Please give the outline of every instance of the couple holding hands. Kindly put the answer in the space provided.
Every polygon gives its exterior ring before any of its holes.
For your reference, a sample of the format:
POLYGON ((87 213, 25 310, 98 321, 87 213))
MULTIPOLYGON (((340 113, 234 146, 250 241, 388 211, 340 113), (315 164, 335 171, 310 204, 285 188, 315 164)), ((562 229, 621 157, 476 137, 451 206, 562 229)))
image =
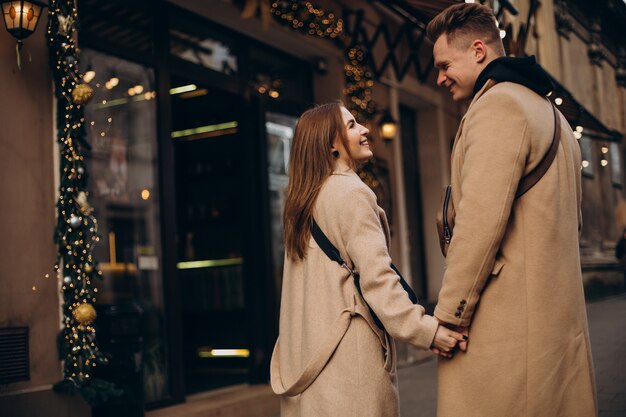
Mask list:
POLYGON ((400 415, 396 372, 394 339, 438 353, 438 417, 589 417, 598 415, 580 265, 578 236, 581 223, 581 151, 566 120, 545 96, 553 89, 549 75, 532 58, 506 58, 492 10, 476 3, 453 5, 434 18, 428 26, 440 86, 448 89, 455 101, 472 100, 456 134, 451 161, 451 186, 446 190, 441 216, 442 242, 447 264, 434 315, 427 315, 393 265, 388 251, 389 231, 384 211, 378 206, 373 192, 361 181, 355 170, 372 156, 367 139, 368 132, 341 103, 325 104, 306 111, 299 119, 294 135, 290 164, 290 177, 283 217, 286 253, 282 289, 279 334, 271 362, 271 386, 280 397, 282 417, 396 417, 400 415))

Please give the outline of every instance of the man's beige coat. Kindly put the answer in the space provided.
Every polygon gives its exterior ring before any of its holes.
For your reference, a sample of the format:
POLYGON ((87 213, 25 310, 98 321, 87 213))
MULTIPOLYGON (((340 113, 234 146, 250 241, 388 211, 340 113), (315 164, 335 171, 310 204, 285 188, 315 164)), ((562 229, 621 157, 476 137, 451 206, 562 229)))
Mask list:
POLYGON ((413 305, 402 288, 397 275, 390 267, 391 261, 388 252, 388 227, 384 211, 377 205, 375 195, 350 168, 340 164, 338 169, 325 182, 314 206, 314 218, 346 262, 360 272, 363 295, 384 325, 388 333, 380 331, 373 322, 367 307, 359 295, 348 271, 329 259, 311 237, 305 261, 296 261, 286 258, 283 277, 279 336, 272 359, 271 380, 274 391, 278 393, 287 392, 281 396, 281 417, 399 417, 398 391, 396 379, 394 338, 424 349, 431 347, 438 324, 434 318, 425 314, 421 306, 413 305))
POLYGON ((579 147, 565 118, 560 115, 560 142, 556 158, 542 179, 522 197, 514 199, 519 180, 537 165, 551 145, 554 127, 554 118, 550 103, 524 86, 508 82, 496 83, 490 80, 475 96, 458 130, 452 154, 451 180, 453 201, 456 211, 456 222, 435 316, 445 322, 470 327, 468 352, 456 354, 453 360, 439 360, 438 417, 590 417, 596 415, 595 389, 579 256, 579 241, 581 190, 581 159, 579 147))

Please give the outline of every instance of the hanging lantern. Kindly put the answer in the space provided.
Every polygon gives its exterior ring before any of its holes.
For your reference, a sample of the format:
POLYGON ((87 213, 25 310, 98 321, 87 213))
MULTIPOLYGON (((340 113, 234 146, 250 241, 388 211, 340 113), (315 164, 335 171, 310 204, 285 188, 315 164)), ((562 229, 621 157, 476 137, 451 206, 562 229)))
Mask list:
POLYGON ((0 1, 2 8, 3 19, 5 24, 6 30, 20 42, 29 36, 35 31, 41 15, 42 10, 46 5, 38 1, 0 1))
POLYGON ((21 65, 19 57, 19 53, 23 44, 23 40, 32 34, 36 30, 43 8, 47 5, 38 1, 14 1, 0 0, 2 14, 6 30, 17 39, 18 66, 21 70, 21 65))
POLYGON ((383 115, 379 123, 380 132, 381 136, 385 141, 389 141, 393 140, 396 136, 397 132, 397 122, 393 118, 388 109, 383 115))

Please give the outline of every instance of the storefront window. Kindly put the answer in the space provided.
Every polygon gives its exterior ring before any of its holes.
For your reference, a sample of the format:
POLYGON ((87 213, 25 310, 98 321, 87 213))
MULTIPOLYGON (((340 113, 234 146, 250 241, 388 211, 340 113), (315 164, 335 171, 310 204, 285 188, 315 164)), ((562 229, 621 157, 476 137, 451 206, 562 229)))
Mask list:
POLYGON ((581 150, 582 162, 582 171, 583 175, 593 176, 595 171, 593 153, 592 145, 592 141, 588 136, 583 135, 579 141, 580 146, 581 150))
POLYGON ((621 165, 619 144, 615 142, 611 142, 609 146, 603 145, 603 151, 605 150, 604 147, 606 147, 610 153, 608 160, 611 167, 611 176, 613 185, 620 187, 622 186, 622 176, 621 165))
POLYGON ((211 33, 205 25, 196 25, 194 22, 174 16, 171 23, 172 27, 170 30, 170 54, 184 60, 227 75, 235 75, 238 71, 238 62, 237 57, 233 50, 233 41, 228 39, 222 34, 211 33))
POLYGON ((289 163, 291 144, 297 119, 293 117, 275 113, 266 113, 266 120, 269 187, 271 226, 272 254, 274 269, 274 277, 277 300, 280 300, 280 291, 282 280, 284 253, 284 232, 282 216, 288 183, 289 163))
POLYGON ((101 240, 94 254, 105 277, 98 285, 98 307, 101 312, 99 322, 115 331, 112 317, 121 310, 136 317, 138 325, 124 336, 136 341, 134 359, 141 367, 145 403, 153 402, 168 397, 169 376, 166 355, 162 283, 160 219, 156 133, 156 94, 154 90, 154 72, 149 68, 91 50, 82 49, 82 62, 94 72, 89 82, 95 92, 94 100, 85 108, 87 140, 91 146, 85 157, 90 176, 89 187, 89 199, 100 227, 101 240))

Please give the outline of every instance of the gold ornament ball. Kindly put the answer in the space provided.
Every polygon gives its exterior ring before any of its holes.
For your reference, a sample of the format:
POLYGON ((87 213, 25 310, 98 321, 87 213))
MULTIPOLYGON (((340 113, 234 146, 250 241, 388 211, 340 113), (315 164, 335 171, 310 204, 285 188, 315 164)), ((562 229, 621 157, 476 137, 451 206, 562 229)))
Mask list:
POLYGON ((93 268, 91 264, 87 263, 84 267, 84 271, 88 273, 92 272, 93 268))
POLYGON ((73 311, 73 315, 76 320, 80 323, 84 325, 91 323, 96 317, 96 313, 95 309, 91 304, 87 303, 83 303, 75 309, 73 311))
POLYGON ((92 99, 94 95, 94 91, 89 85, 85 84, 78 84, 72 92, 72 96, 74 103, 81 105, 87 104, 92 99))

